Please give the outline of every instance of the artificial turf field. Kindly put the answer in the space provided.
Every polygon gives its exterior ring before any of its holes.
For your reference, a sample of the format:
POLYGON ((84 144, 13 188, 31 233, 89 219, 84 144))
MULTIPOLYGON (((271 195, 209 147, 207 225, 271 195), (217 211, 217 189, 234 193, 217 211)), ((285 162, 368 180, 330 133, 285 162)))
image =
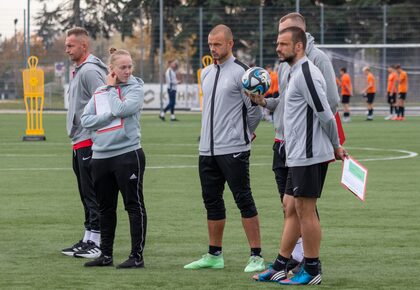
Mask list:
MULTIPOLYGON (((78 195, 75 178, 71 168, 71 148, 65 132, 65 114, 44 114, 44 124, 47 142, 21 142, 26 123, 24 114, 0 114, 0 288, 53 289, 119 289, 126 288, 149 289, 275 289, 286 287, 271 283, 258 283, 251 280, 251 274, 242 272, 250 253, 240 220, 239 212, 228 189, 225 194, 227 217, 224 239, 225 270, 183 270, 183 265, 201 257, 207 250, 207 233, 205 211, 202 202, 197 170, 198 138, 200 131, 200 115, 179 114, 180 123, 161 122, 155 114, 143 114, 142 119, 142 145, 146 155, 147 165, 144 181, 144 193, 149 222, 145 255, 146 269, 118 270, 112 267, 89 269, 83 267, 84 260, 61 255, 60 250, 78 241, 82 235, 82 208, 78 195)), ((346 145, 350 154, 369 169, 366 202, 361 202, 339 184, 341 165, 337 162, 331 165, 322 196, 318 203, 323 233, 321 256, 323 271, 323 283, 316 289, 420 289, 420 200, 419 196, 420 164, 418 157, 400 159, 420 150, 419 133, 420 117, 409 117, 405 122, 385 121, 379 116, 372 122, 366 122, 362 116, 355 116, 350 124, 343 124, 347 135, 346 145)), ((268 263, 275 258, 283 221, 278 194, 271 169, 273 131, 271 123, 262 122, 257 130, 257 137, 253 145, 251 160, 251 183, 260 218, 264 257, 268 263)), ((119 198, 118 223, 114 248, 114 265, 125 260, 130 249, 127 215, 119 198)))

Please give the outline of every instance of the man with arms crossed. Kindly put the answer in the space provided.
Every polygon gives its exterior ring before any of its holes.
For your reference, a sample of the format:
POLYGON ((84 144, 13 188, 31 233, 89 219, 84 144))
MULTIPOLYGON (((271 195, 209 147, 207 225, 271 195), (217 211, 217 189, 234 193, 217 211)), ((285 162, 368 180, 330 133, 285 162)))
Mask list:
POLYGON ((393 65, 389 65, 387 69, 389 74, 388 73, 387 88, 387 101, 390 106, 390 112, 389 116, 385 117, 385 120, 389 120, 396 116, 397 111, 395 105, 398 86, 398 76, 394 66, 393 65))
POLYGON ((251 145, 251 138, 261 118, 261 111, 259 107, 252 105, 250 100, 243 92, 241 78, 248 67, 236 59, 232 53, 233 43, 233 37, 231 29, 224 25, 218 25, 210 31, 208 38, 209 48, 215 63, 206 67, 202 72, 201 79, 203 94, 203 106, 201 135, 199 149, 199 172, 202 190, 202 196, 207 212, 207 220, 209 240, 209 249, 207 254, 202 258, 183 267, 189 269, 211 268, 216 269, 224 268, 224 263, 222 251, 222 240, 226 217, 223 195, 224 188, 226 181, 233 194, 236 203, 241 213, 242 222, 251 250, 251 254, 244 272, 262 271, 265 267, 261 253, 261 243, 258 213, 255 205, 250 186, 249 167, 249 160, 251 145))
POLYGON ((90 258, 96 258, 100 256, 101 252, 99 248, 100 240, 100 230, 98 206, 89 167, 90 161, 92 154, 91 145, 92 147, 91 133, 82 127, 80 119, 85 106, 91 98, 97 87, 104 85, 107 72, 107 66, 99 59, 90 53, 89 36, 88 32, 84 28, 76 27, 67 31, 65 43, 65 49, 70 58, 76 65, 69 86, 68 94, 69 96, 69 105, 66 124, 68 136, 70 137, 73 150, 73 170, 76 176, 80 195, 84 210, 84 223, 85 231, 83 239, 71 247, 62 250, 63 254, 70 256, 90 258))

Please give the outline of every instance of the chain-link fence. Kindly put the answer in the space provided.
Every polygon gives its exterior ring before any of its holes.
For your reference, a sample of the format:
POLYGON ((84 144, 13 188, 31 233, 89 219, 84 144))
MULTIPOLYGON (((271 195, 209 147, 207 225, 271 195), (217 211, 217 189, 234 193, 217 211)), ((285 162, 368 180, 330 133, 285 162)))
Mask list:
MULTIPOLYGON (((179 95, 181 107, 189 108, 197 106, 197 71, 201 66, 201 56, 208 54, 207 35, 213 26, 222 23, 231 27, 235 38, 235 55, 245 63, 263 66, 276 63, 277 59, 275 48, 279 18, 287 13, 295 11, 295 7, 276 6, 270 7, 202 8, 180 7, 164 11, 163 20, 163 35, 160 34, 159 10, 155 10, 148 16, 143 16, 134 26, 134 36, 121 41, 117 33, 109 39, 99 37, 93 41, 92 52, 106 62, 108 57, 108 48, 112 46, 128 49, 132 53, 135 64, 135 75, 140 76, 146 83, 150 99, 160 97, 160 82, 168 60, 177 58, 181 66, 178 72, 185 92, 179 95), (162 52, 163 72, 158 60, 162 52), (163 52, 159 50, 160 39, 163 43, 163 52)), ((318 44, 328 44, 333 46, 323 48, 331 58, 337 75, 340 67, 347 67, 353 79, 356 95, 365 85, 361 72, 361 68, 369 64, 377 78, 378 95, 384 96, 387 76, 386 67, 390 64, 401 64, 408 73, 409 83, 408 104, 420 104, 420 95, 415 94, 420 88, 420 34, 418 34, 420 5, 401 5, 362 7, 346 6, 320 6, 300 7, 300 11, 306 18, 308 31, 314 36, 318 44), (375 44, 394 44, 394 47, 374 47, 375 44), (371 44, 371 47, 358 47, 357 44, 371 44)), ((64 35, 59 35, 56 41, 51 43, 47 49, 41 39, 33 36, 31 40, 31 54, 40 57, 39 66, 45 70, 46 90, 45 108, 50 109, 64 109, 64 85, 69 79, 70 64, 64 52, 64 35)), ((17 37, 3 41, 0 45, 2 53, 0 57, 0 99, 22 99, 21 70, 24 66, 23 53, 23 36, 18 33, 17 37)), ((378 98, 378 103, 385 103, 385 98, 378 98)))

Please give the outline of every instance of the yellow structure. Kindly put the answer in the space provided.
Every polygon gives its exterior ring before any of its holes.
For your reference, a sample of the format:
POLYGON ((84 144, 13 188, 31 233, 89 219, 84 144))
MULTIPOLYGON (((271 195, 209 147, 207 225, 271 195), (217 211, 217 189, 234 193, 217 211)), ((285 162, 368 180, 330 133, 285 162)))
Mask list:
MULTIPOLYGON (((201 84, 201 73, 202 69, 200 67, 197 72, 198 81, 199 95, 200 106, 200 110, 202 110, 202 100, 203 94, 201 84)), ((212 63, 213 61, 212 57, 210 55, 206 55, 202 57, 202 63, 204 68, 212 63)))
POLYGON ((44 101, 44 73, 42 69, 37 68, 38 58, 34 56, 28 57, 28 69, 23 70, 22 75, 23 75, 24 97, 27 119, 26 135, 23 137, 23 141, 42 141, 46 140, 42 123, 42 116, 44 101))

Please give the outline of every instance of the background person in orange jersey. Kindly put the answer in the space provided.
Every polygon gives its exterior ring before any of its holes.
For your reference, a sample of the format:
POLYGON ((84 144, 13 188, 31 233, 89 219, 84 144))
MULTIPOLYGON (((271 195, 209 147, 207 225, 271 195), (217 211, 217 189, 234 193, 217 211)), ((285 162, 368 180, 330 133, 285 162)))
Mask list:
POLYGON ((352 82, 350 76, 347 72, 346 68, 344 67, 340 69, 341 80, 340 82, 341 88, 342 102, 344 114, 343 112, 343 121, 345 122, 349 122, 350 120, 350 109, 349 105, 350 101, 350 97, 353 95, 352 82))
MULTIPOLYGON (((273 68, 271 64, 267 64, 265 67, 270 76, 271 82, 270 88, 269 89, 264 96, 266 98, 275 98, 279 97, 278 84, 278 74, 273 68)), ((265 119, 268 121, 272 122, 273 120, 273 112, 263 107, 265 119)))
POLYGON ((394 66, 390 65, 387 69, 389 74, 388 73, 387 94, 387 100, 390 106, 390 115, 386 117, 385 116, 385 120, 389 120, 395 117, 396 109, 395 105, 398 85, 398 76, 394 66))
POLYGON ((368 113, 366 121, 372 121, 373 119, 373 104, 375 96, 376 91, 375 78, 371 71, 369 66, 364 66, 363 71, 367 78, 367 85, 362 91, 363 94, 365 94, 367 105, 368 113))
POLYGON ((405 118, 405 103, 408 87, 408 79, 407 74, 403 69, 402 71, 401 65, 396 65, 396 70, 398 74, 398 95, 397 108, 396 106, 397 112, 397 116, 394 120, 404 120, 405 118))

